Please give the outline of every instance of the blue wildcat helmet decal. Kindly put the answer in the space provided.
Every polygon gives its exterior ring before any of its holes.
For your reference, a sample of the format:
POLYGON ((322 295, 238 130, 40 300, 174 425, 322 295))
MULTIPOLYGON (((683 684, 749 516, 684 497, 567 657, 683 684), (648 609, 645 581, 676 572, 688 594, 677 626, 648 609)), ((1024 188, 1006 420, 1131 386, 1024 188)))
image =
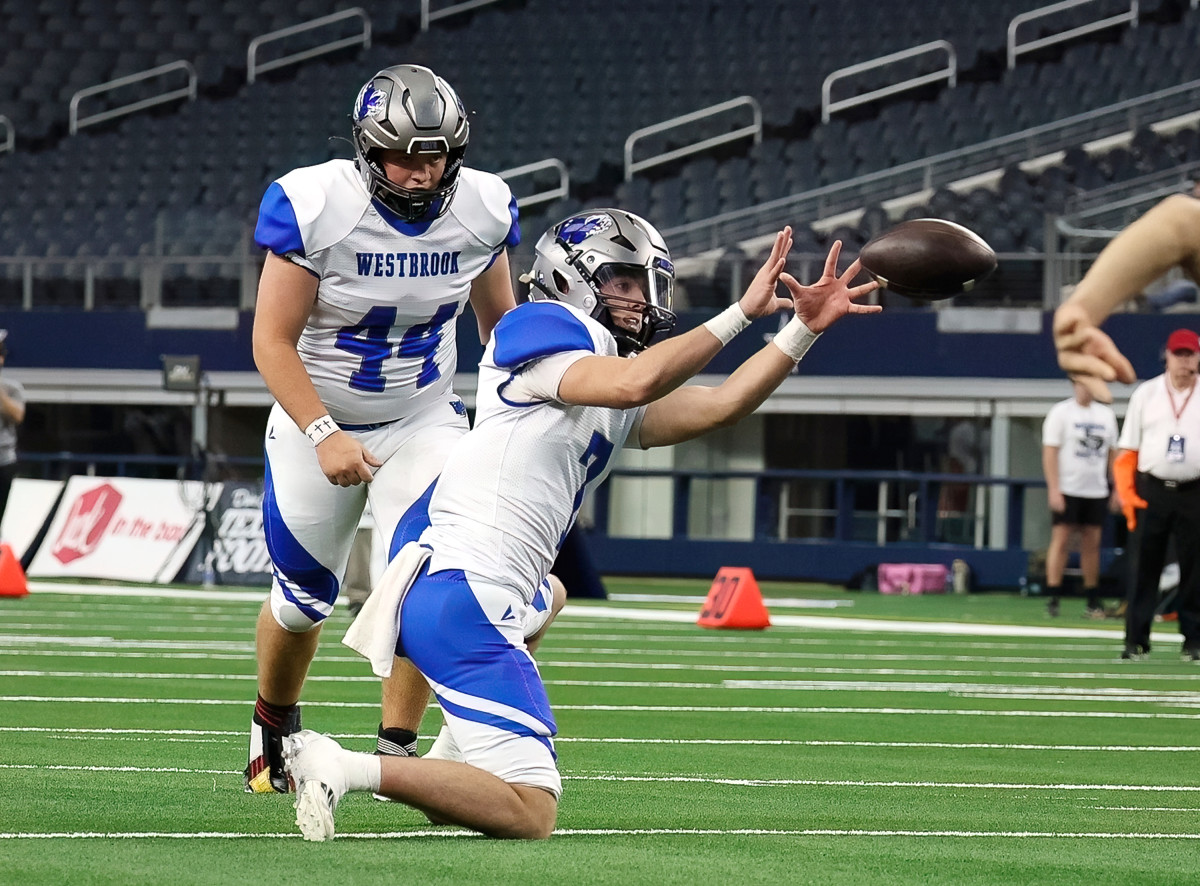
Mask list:
POLYGON ((580 244, 589 236, 607 230, 613 226, 613 219, 607 214, 590 214, 571 217, 559 224, 556 234, 559 239, 572 246, 580 244))

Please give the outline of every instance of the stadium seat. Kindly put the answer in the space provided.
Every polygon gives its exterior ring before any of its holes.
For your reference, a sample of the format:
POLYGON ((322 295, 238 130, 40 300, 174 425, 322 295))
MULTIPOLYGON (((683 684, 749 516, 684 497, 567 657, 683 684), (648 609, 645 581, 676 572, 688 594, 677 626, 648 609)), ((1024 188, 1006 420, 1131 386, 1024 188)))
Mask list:
MULTIPOLYGON (((81 167, 90 156, 132 157, 137 174, 95 172, 75 194, 54 196, 78 203, 175 211, 196 204, 212 216, 236 200, 238 218, 252 218, 264 182, 294 166, 346 155, 345 146, 327 138, 345 134, 347 96, 361 82, 364 70, 412 57, 429 59, 456 84, 477 115, 469 163, 494 170, 556 155, 567 162, 578 194, 607 203, 629 201, 664 225, 748 206, 966 145, 1179 82, 1181 70, 1200 77, 1197 19, 1148 7, 1139 27, 1079 39, 1057 50, 1022 58, 1013 72, 986 69, 1003 55, 1005 28, 1013 16, 1030 8, 1029 0, 970 4, 957 16, 934 15, 923 1, 898 8, 862 0, 847 0, 836 14, 817 3, 797 17, 786 3, 704 6, 705 28, 693 27, 696 4, 612 0, 603 13, 542 3, 495 5, 416 35, 410 31, 416 14, 376 0, 361 2, 378 27, 373 47, 286 68, 249 86, 244 83, 245 48, 254 35, 331 12, 328 0, 268 0, 251 11, 231 0, 3 0, 0 21, 19 41, 0 58, 0 111, 16 123, 20 140, 62 170, 81 167), (761 144, 685 160, 644 174, 650 191, 620 185, 623 139, 632 130, 739 94, 755 95, 763 106, 767 131, 761 144), (938 37, 949 39, 959 52, 960 85, 893 97, 819 124, 820 81, 835 68, 938 37), (66 135, 66 102, 84 86, 181 56, 196 65, 202 91, 197 99, 66 135), (848 46, 842 38, 848 20, 875 39, 848 46), (138 134, 113 146, 100 138, 110 132, 138 134), (650 39, 665 32, 687 34, 686 42, 650 39), (673 176, 684 180, 678 192, 657 185, 673 176), (643 44, 658 51, 622 51, 643 44), (523 40, 534 29, 546 39, 523 40), (619 68, 622 76, 595 76, 619 68)), ((1066 189, 1086 189, 1199 157, 1194 129, 1173 137, 1141 133, 1129 152, 1094 162, 1071 156, 1037 188, 1008 174, 998 200, 1042 209, 1058 207, 1066 189)), ((44 200, 50 189, 18 172, 12 157, 0 156, 0 185, 13 205, 25 206, 20 190, 44 200)), ((0 229, 0 255, 15 247, 19 234, 0 229)), ((945 210, 969 216, 965 202, 945 210)))

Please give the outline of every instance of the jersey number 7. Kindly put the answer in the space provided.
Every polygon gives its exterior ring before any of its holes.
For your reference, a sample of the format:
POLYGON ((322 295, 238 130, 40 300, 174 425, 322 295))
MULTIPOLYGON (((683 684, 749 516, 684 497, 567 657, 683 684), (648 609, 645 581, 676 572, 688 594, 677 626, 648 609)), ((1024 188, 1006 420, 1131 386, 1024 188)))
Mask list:
POLYGON ((578 461, 586 467, 585 480, 578 490, 573 501, 571 518, 558 543, 560 549, 577 516, 587 485, 597 478, 605 469, 614 449, 613 443, 608 440, 598 432, 593 432, 588 445, 578 461))
POLYGON ((344 327, 338 331, 335 344, 337 348, 362 357, 359 368, 350 374, 349 387, 356 390, 378 393, 386 389, 386 380, 382 372, 384 361, 393 356, 405 358, 419 357, 423 360, 415 388, 420 389, 440 378, 441 374, 436 363, 436 354, 443 337, 445 325, 455 317, 458 304, 451 302, 440 306, 429 321, 409 327, 398 342, 391 341, 388 337, 394 327, 397 315, 397 307, 374 306, 370 309, 358 325, 344 327))

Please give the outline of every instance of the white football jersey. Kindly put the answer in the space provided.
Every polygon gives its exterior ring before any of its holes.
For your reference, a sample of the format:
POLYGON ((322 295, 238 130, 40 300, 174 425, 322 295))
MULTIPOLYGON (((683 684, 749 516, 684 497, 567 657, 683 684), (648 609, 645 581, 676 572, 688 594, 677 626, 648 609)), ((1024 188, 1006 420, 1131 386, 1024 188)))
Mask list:
POLYGON ((1058 448, 1059 485, 1062 494, 1082 498, 1106 498, 1109 494, 1108 473, 1109 453, 1116 445, 1118 436, 1116 416, 1111 407, 1094 401, 1087 406, 1082 406, 1072 396, 1054 405, 1043 422, 1043 445, 1058 448))
POLYGON ((298 343, 298 353, 321 399, 336 422, 352 426, 400 420, 451 394, 456 364, 456 320, 469 297, 471 282, 487 269, 504 248, 519 243, 516 204, 506 183, 496 175, 463 168, 449 211, 431 222, 406 223, 372 200, 352 161, 337 160, 293 170, 270 185, 262 201, 255 236, 259 245, 304 267, 319 280, 316 302, 298 343))
POLYGON ((420 540, 433 548, 430 570, 459 569, 510 589, 528 603, 549 571, 565 535, 575 519, 586 490, 598 484, 608 472, 612 452, 626 444, 636 445, 644 407, 630 410, 564 404, 556 394, 563 374, 575 361, 591 355, 616 356, 616 342, 609 331, 581 311, 559 302, 541 301, 519 305, 498 322, 480 364, 475 427, 453 446, 429 503, 429 525, 420 540))

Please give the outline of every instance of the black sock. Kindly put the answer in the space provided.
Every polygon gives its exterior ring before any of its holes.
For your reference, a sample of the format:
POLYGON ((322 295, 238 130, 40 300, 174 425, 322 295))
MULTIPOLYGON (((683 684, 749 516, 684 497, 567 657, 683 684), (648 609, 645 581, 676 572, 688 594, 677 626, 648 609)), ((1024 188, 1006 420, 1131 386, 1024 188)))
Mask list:
POLYGON ((266 701, 258 694, 256 701, 254 719, 274 732, 281 734, 289 734, 299 729, 299 709, 297 704, 279 706, 266 701))
POLYGON ((417 756, 417 732, 408 729, 393 727, 385 728, 381 723, 377 732, 377 754, 396 756, 417 756))
POLYGON ((1086 599, 1086 606, 1091 609, 1102 608, 1098 587, 1093 587, 1089 588, 1085 587, 1084 592, 1086 599))
POLYGON ((1061 585, 1046 587, 1046 592, 1050 597, 1050 604, 1058 604, 1061 593, 1061 585))

